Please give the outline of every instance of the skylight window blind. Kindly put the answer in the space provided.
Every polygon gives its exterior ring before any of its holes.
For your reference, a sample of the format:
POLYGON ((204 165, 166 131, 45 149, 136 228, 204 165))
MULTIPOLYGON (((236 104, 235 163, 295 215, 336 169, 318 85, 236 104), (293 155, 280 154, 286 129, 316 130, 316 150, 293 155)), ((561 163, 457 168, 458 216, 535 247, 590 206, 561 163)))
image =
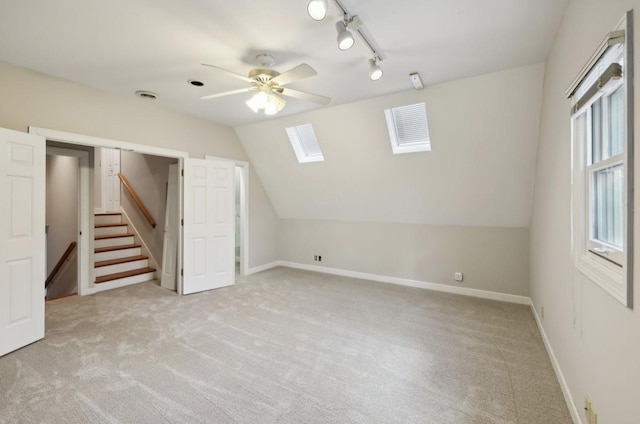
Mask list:
POLYGON ((403 106, 384 110, 392 149, 394 154, 427 151, 431 151, 430 138, 425 103, 418 103, 418 104, 403 106))
POLYGON ((317 162, 324 161, 324 158, 319 144, 316 137, 315 133, 311 124, 305 124, 297 126, 285 128, 299 163, 317 162))

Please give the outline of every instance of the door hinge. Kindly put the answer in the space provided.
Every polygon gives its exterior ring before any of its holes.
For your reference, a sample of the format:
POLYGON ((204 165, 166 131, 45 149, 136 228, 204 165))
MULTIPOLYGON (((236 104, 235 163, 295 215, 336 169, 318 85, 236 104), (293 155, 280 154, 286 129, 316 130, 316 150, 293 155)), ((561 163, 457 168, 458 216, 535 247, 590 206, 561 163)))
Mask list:
POLYGON ((181 226, 184 226, 184 219, 181 219, 181 226))
POLYGON ((185 177, 184 176, 184 169, 182 169, 181 172, 181 176, 185 177))
POLYGON ((182 268, 180 273, 182 277, 184 274, 183 269, 182 268))

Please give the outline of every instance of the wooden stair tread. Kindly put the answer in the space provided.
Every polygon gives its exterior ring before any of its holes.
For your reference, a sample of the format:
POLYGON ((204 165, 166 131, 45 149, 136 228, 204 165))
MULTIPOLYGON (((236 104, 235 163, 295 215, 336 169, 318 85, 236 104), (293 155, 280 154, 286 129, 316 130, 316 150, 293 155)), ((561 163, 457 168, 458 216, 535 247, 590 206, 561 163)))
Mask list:
POLYGON ((94 237, 95 240, 100 240, 112 238, 119 238, 128 237, 132 237, 135 235, 131 233, 125 233, 123 234, 115 234, 103 235, 99 235, 94 237))
POLYGON ((142 246, 139 244, 131 244, 127 245, 124 245, 112 246, 100 248, 96 248, 94 249, 94 253, 99 253, 111 251, 121 250, 133 248, 139 248, 142 246))
POLYGON ((143 255, 136 255, 138 256, 134 256, 117 259, 101 261, 95 262, 94 267, 100 267, 119 264, 131 262, 148 259, 148 257, 143 255))
POLYGON ((108 228, 113 227, 128 226, 128 224, 124 223, 115 223, 113 224, 95 224, 94 227, 97 228, 108 228))
POLYGON ((94 216, 111 216, 122 215, 122 213, 114 212, 110 212, 108 213, 95 213, 94 216))
POLYGON ((97 284, 103 283, 105 282, 123 278, 130 277, 142 274, 150 273, 155 271, 155 269, 150 267, 147 267, 134 270, 117 273, 105 275, 104 276, 96 277, 95 282, 97 284))

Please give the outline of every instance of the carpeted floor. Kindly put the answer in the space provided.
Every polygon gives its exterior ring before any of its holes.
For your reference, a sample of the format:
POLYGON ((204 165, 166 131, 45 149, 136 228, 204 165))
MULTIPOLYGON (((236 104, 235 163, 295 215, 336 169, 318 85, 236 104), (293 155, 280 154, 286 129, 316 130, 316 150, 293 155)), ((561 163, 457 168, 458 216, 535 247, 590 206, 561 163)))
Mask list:
POLYGON ((243 279, 234 287, 181 297, 160 288, 154 283, 145 283, 87 297, 66 298, 46 303, 46 339, 0 358, 0 423, 429 423, 570 424, 571 419, 529 307, 283 268, 278 268, 243 279))

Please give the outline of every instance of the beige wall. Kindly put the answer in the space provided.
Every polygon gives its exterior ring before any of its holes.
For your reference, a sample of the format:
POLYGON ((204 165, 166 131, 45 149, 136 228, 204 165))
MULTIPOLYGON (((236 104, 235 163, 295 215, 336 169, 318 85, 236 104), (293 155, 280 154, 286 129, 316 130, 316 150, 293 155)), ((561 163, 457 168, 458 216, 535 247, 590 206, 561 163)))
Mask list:
MULTIPOLYGON (((207 155, 243 160, 248 159, 233 129, 175 112, 131 95, 127 97, 113 95, 11 65, 0 63, 0 126, 24 132, 31 126, 40 127, 178 150, 187 151, 191 157, 203 157, 207 155)), ((251 183, 250 200, 250 249, 249 266, 254 267, 276 260, 276 232, 268 230, 277 226, 277 219, 258 177, 254 174, 251 183)))
MULTIPOLYGON (((78 219, 79 161, 78 157, 46 155, 46 223, 48 227, 47 236, 47 268, 46 272, 47 278, 71 242, 78 240, 78 219)), ((77 291, 77 263, 74 259, 57 277, 54 285, 49 286, 47 297, 54 297, 77 291)))
POLYGON ((164 228, 166 201, 166 191, 170 164, 177 163, 177 159, 141 154, 133 152, 121 151, 120 169, 132 188, 156 223, 155 228, 150 225, 122 184, 120 197, 121 206, 137 230, 160 269, 162 265, 164 228))
POLYGON ((250 240, 249 263, 251 268, 261 264, 268 264, 279 258, 277 251, 278 230, 279 220, 277 215, 271 204, 271 202, 260 182, 259 177, 252 167, 249 174, 249 196, 250 200, 249 211, 249 226, 250 240))
POLYGON ((305 264, 400 278, 517 295, 528 296, 528 228, 440 226, 413 224, 294 220, 280 220, 279 237, 279 256, 282 260, 305 264), (464 272, 464 282, 455 282, 453 274, 457 271, 464 272), (322 262, 314 262, 314 255, 322 255, 322 262))
POLYGON ((368 100, 270 120, 235 128, 279 216, 288 219, 315 219, 345 221, 394 222, 446 225, 529 227, 544 65, 538 64, 425 88, 421 91, 411 90, 368 100), (432 147, 432 152, 392 155, 383 109, 425 101, 427 107, 432 147), (325 157, 325 162, 298 164, 284 128, 305 123, 312 123, 325 157))
MULTIPOLYGON (((640 356, 640 272, 638 266, 640 255, 639 196, 636 189, 635 207, 635 310, 628 309, 619 303, 574 268, 571 256, 571 168, 570 101, 564 97, 565 90, 608 32, 615 28, 627 10, 635 8, 635 113, 634 122, 637 139, 640 127, 640 94, 638 52, 640 48, 640 20, 637 13, 640 8, 640 0, 574 0, 570 4, 548 60, 545 75, 535 192, 531 226, 531 295, 537 311, 545 309, 544 328, 567 383, 573 400, 581 416, 585 393, 589 395, 598 414, 598 423, 633 424, 639 422, 637 408, 640 397, 640 369, 638 365, 640 356)), ((640 173, 636 172, 636 187, 640 187, 640 173)), ((640 155, 636 148, 636 164, 640 163, 640 155)))
POLYGON ((537 64, 425 88, 422 92, 414 90, 239 127, 236 130, 279 216, 279 260, 444 284, 453 284, 453 271, 465 272, 465 281, 459 286, 519 295, 528 295, 528 230, 531 209, 544 65, 537 64), (432 152, 392 156, 383 109, 424 101, 427 107, 432 144, 432 152), (285 131, 285 127, 312 122, 325 158, 323 163, 298 164, 285 131), (315 254, 323 255, 322 263, 312 262, 315 254))

